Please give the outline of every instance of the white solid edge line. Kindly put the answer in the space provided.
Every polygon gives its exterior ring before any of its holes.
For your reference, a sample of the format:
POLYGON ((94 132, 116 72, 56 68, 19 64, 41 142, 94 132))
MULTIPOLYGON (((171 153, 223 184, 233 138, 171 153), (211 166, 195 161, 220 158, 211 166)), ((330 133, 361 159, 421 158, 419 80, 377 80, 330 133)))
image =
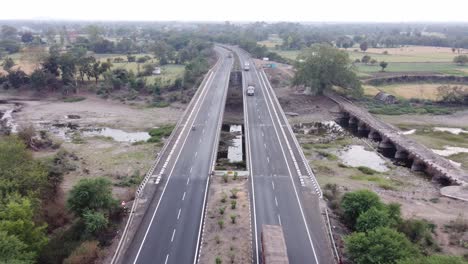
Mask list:
MULTIPOLYGON (((277 130, 270 108, 266 98, 265 93, 262 93, 265 99, 268 110, 268 111, 273 122, 273 126, 278 139, 280 144, 280 147, 282 151, 288 170, 290 178, 292 182, 293 187, 296 197, 300 210, 304 223, 306 229, 310 244, 312 248, 314 256, 315 259, 317 264, 319 263, 318 258, 316 254, 315 248, 313 244, 308 226, 305 217, 300 200, 298 195, 296 186, 292 177, 292 175, 288 160, 285 153, 283 145, 281 142, 281 139, 277 130)), ((262 87, 266 88, 264 90, 268 89, 265 84, 263 79, 260 77, 254 66, 254 70, 257 76, 263 84, 263 87, 261 84, 261 89, 262 87)), ((271 97, 269 97, 270 99, 271 101, 271 97)), ((273 103, 272 101, 269 102, 273 103)))
MULTIPOLYGON (((152 217, 149 224, 142 241, 139 248, 133 264, 136 264, 137 262, 143 246, 146 240, 146 238, 148 234, 153 222, 161 201, 164 195, 166 189, 170 180, 173 171, 184 146, 189 135, 189 133, 187 133, 184 140, 183 144, 181 146, 178 154, 175 161, 173 162, 173 166, 165 185, 162 193, 152 217)), ((193 108, 189 116, 188 121, 189 122, 193 113, 194 110, 198 108, 199 111, 200 107, 201 108, 199 103, 201 98, 203 98, 202 102, 206 96, 207 93, 206 93, 208 85, 213 79, 213 72, 210 72, 210 75, 208 79, 203 88, 203 90, 193 108), (205 93, 204 95, 202 94, 205 93)), ((193 126, 193 124, 195 121, 198 111, 197 112, 194 118, 193 119, 190 126, 184 126, 182 129, 180 136, 183 135, 184 131, 185 130, 189 127, 193 126)), ((166 260, 167 262, 167 257, 166 260)))
MULTIPOLYGON (((277 98, 275 92, 270 83, 271 82, 267 82, 267 84, 270 88, 270 90, 269 90, 272 94, 278 108, 281 113, 283 119, 289 131, 297 149, 300 154, 303 163, 309 176, 313 182, 314 187, 321 200, 323 195, 319 184, 315 176, 315 175, 309 165, 302 149, 293 131, 285 114, 283 109, 282 109, 278 99, 277 98)), ((260 74, 264 76, 265 80, 268 80, 266 73, 263 70, 260 74)))

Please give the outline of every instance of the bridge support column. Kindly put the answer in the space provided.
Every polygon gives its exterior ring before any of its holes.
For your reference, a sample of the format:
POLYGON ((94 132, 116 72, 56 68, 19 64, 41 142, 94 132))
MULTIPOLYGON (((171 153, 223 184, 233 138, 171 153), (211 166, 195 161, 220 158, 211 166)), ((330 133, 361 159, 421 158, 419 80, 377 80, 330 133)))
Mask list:
POLYGON ((344 127, 348 127, 349 125, 349 120, 350 118, 348 113, 346 112, 340 112, 340 113, 337 119, 337 123, 342 126, 344 127))
POLYGON ((378 148, 381 153, 385 156, 391 158, 393 158, 395 154, 396 150, 396 148, 394 144, 388 139, 387 138, 383 138, 381 142, 379 143, 378 148))
POLYGON ((369 137, 368 136, 370 132, 370 129, 368 127, 364 122, 360 121, 358 123, 357 131, 359 136, 365 137, 369 137))
POLYGON ((424 163, 420 160, 416 159, 414 159, 412 164, 411 167, 411 171, 424 171, 426 167, 424 163))
POLYGON ((379 133, 376 131, 372 129, 370 129, 370 131, 368 135, 368 138, 375 141, 381 141, 382 139, 379 133))

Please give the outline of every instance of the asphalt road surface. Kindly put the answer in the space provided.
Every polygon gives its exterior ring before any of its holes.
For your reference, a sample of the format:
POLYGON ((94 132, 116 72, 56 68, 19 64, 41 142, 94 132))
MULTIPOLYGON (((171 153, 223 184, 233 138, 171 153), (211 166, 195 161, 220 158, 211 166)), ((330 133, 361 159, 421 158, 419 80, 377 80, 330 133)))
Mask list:
POLYGON ((174 153, 168 161, 167 171, 163 177, 165 186, 160 194, 155 194, 130 246, 126 252, 122 263, 167 263, 180 264, 197 262, 201 232, 201 228, 209 177, 216 155, 217 142, 225 104, 225 99, 230 73, 233 63, 233 59, 227 56, 228 52, 220 47, 216 47, 220 60, 208 77, 206 84, 200 87, 203 91, 200 95, 200 100, 194 105, 192 114, 184 124, 185 128, 181 131, 181 139, 177 146, 169 146, 174 148, 174 153))
POLYGON ((312 181, 308 181, 309 187, 304 179, 310 178, 301 157, 301 151, 294 143, 293 135, 287 126, 285 117, 280 106, 270 88, 268 80, 261 70, 255 68, 249 54, 237 48, 232 48, 239 56, 242 69, 245 62, 250 62, 250 71, 243 71, 244 101, 244 113, 247 136, 247 147, 250 151, 249 159, 251 179, 252 217, 254 254, 253 258, 256 263, 261 263, 261 228, 263 224, 281 225, 285 236, 289 262, 293 264, 318 263, 333 263, 333 257, 318 202, 319 197, 312 181), (248 85, 255 85, 255 96, 246 96, 245 90, 248 85))

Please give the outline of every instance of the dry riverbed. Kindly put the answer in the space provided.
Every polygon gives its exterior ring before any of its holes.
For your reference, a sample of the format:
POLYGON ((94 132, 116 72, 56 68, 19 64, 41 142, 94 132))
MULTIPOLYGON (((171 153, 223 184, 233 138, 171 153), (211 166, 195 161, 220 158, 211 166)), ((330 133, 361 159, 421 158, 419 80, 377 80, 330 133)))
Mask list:
MULTIPOLYGON (((77 158, 76 165, 77 169, 65 175, 62 186, 65 193, 81 178, 105 176, 109 178, 114 184, 114 193, 117 198, 123 200, 129 200, 133 195, 134 189, 151 165, 163 142, 151 143, 144 142, 149 138, 148 130, 168 124, 175 124, 183 112, 183 107, 150 108, 139 105, 134 106, 111 100, 105 100, 91 94, 83 95, 84 100, 73 102, 65 102, 60 98, 53 98, 43 99, 27 94, 0 93, 0 100, 7 103, 15 103, 21 105, 20 109, 13 113, 13 119, 18 128, 33 125, 37 131, 45 130, 54 141, 60 142, 62 148, 74 154, 77 158)), ((44 150, 33 153, 39 158, 54 155, 57 150, 44 150)))

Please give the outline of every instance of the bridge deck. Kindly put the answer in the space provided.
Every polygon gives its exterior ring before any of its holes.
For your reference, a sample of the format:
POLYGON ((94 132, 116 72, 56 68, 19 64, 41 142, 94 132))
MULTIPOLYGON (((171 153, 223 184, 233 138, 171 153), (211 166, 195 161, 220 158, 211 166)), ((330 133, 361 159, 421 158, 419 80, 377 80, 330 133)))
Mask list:
POLYGON ((399 148, 405 150, 415 158, 425 163, 425 165, 438 174, 449 179, 455 183, 464 185, 468 184, 468 173, 456 167, 448 160, 434 153, 435 152, 400 133, 399 129, 376 118, 366 110, 354 104, 350 101, 338 95, 329 93, 327 96, 338 104, 343 112, 347 112, 351 116, 355 117, 362 122, 375 131, 379 133, 382 137, 387 139, 399 148))

